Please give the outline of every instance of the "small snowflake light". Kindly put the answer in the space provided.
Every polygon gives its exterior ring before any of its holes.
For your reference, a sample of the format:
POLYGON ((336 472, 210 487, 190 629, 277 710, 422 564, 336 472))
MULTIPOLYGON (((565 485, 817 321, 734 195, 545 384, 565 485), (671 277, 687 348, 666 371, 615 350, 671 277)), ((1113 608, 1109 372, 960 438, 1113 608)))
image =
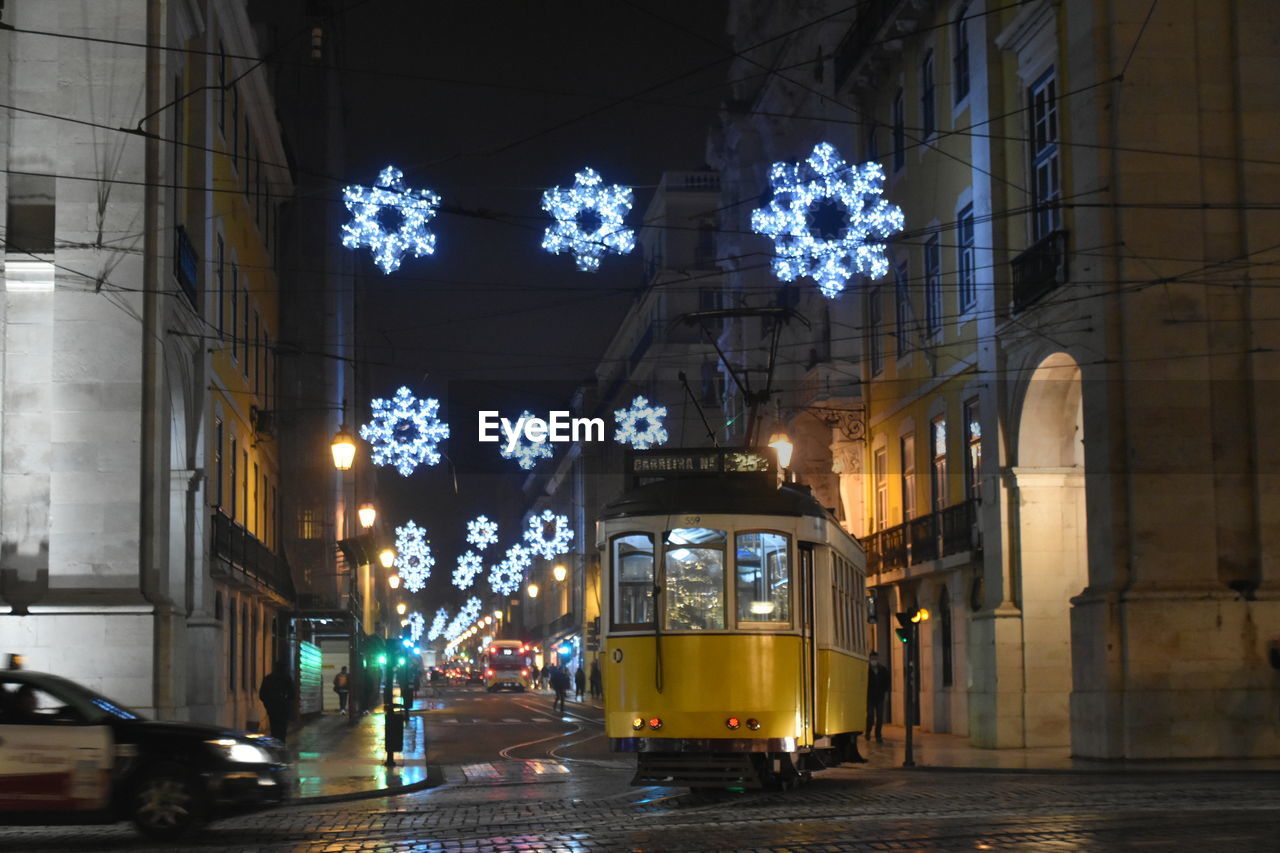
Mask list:
POLYGON ((464 629, 477 620, 480 614, 482 603, 480 598, 473 596, 468 599, 459 612, 458 616, 460 617, 464 629))
POLYGON ((425 628, 425 619, 421 613, 415 611, 409 614, 407 618, 410 637, 416 643, 423 635, 425 628))
MULTIPOLYGON (((554 453, 550 441, 535 442, 527 439, 522 431, 519 435, 513 447, 509 447, 506 441, 500 443, 500 456, 505 459, 516 459, 521 469, 530 470, 535 467, 539 459, 553 457, 554 453)), ((527 410, 521 414, 518 423, 526 421, 534 416, 527 410)))
POLYGON ((878 279, 888 271, 884 241, 902 229, 905 221, 901 209, 882 198, 884 174, 878 163, 872 161, 859 166, 846 163, 831 144, 817 144, 808 159, 800 164, 774 163, 769 176, 774 196, 766 206, 752 211, 751 229, 774 240, 774 272, 780 280, 789 282, 805 275, 814 278, 824 296, 835 299, 856 272, 878 279))
POLYGON ((636 449, 643 450, 652 446, 666 443, 669 437, 668 433, 662 423, 667 414, 667 408, 663 406, 654 406, 643 396, 638 396, 633 399, 630 409, 615 410, 614 416, 618 426, 613 438, 617 443, 629 445, 636 449))
POLYGON ((565 191, 558 187, 547 190, 542 197, 542 207, 556 219, 555 224, 546 229, 541 247, 553 253, 572 252, 579 270, 586 272, 597 271, 604 253, 626 254, 634 249, 634 232, 624 226, 623 221, 633 203, 632 188, 616 185, 604 186, 599 174, 589 167, 575 174, 575 184, 565 191))
POLYGON ((427 634, 427 638, 428 642, 434 641, 444 634, 446 628, 449 620, 447 608, 439 608, 436 613, 427 634))
POLYGON ((532 551, 517 543, 507 550, 506 559, 492 567, 487 579, 495 593, 510 595, 518 590, 523 580, 523 571, 532 563, 532 551))
POLYGON ((566 516, 553 513, 550 509, 545 509, 541 515, 534 515, 529 518, 528 527, 524 532, 523 537, 532 552, 549 560, 567 552, 574 535, 566 516))
POLYGON ((416 592, 421 590, 430 574, 430 569, 435 564, 425 530, 417 525, 412 520, 405 525, 396 528, 396 555, 395 564, 403 586, 408 592, 416 592))
POLYGON ((344 188, 344 202, 353 219, 342 225, 342 244, 354 250, 366 245, 371 249, 374 261, 387 275, 399 268, 403 256, 410 252, 418 258, 435 253, 436 236, 427 230, 426 225, 435 215, 441 202, 440 196, 428 190, 413 190, 405 188, 401 171, 390 165, 380 171, 376 187, 354 185, 344 188), (398 228, 388 228, 385 223, 399 216, 398 228))
POLYGON ((467 523, 467 532, 466 541, 480 551, 491 545, 495 545, 498 541, 497 533, 498 529, 497 523, 489 520, 486 516, 482 515, 467 523))
POLYGON ((475 551, 468 551, 459 557, 453 575, 452 582, 458 588, 464 590, 470 587, 475 577, 483 569, 482 558, 475 551))
POLYGON ((442 459, 436 445, 450 436, 449 426, 437 417, 439 402, 433 398, 418 400, 407 387, 400 387, 390 401, 378 397, 371 402, 372 420, 360 428, 360 437, 372 445, 372 461, 379 466, 391 464, 404 476, 409 476, 419 464, 435 465, 442 459))

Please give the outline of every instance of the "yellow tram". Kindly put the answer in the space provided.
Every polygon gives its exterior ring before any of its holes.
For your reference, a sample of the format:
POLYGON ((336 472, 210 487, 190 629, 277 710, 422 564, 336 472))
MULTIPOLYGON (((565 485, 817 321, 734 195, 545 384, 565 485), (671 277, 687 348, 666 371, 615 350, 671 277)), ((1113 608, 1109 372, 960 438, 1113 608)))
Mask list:
POLYGON ((710 448, 637 452, 630 455, 631 488, 604 508, 597 530, 602 556, 602 613, 606 732, 615 751, 637 753, 635 784, 664 784, 694 787, 789 786, 813 769, 855 757, 854 735, 864 730, 866 714, 865 557, 861 548, 803 486, 777 483, 768 451, 710 448))

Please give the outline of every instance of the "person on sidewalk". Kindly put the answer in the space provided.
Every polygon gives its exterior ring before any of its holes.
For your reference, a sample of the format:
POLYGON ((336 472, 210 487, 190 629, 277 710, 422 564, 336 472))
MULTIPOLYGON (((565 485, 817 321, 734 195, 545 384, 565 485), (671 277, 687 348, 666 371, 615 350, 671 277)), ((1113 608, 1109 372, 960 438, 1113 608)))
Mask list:
POLYGON ((591 698, 595 699, 602 698, 603 694, 602 676, 598 661, 593 659, 589 678, 591 698))
POLYGON ((348 667, 343 666, 340 671, 334 676, 333 683, 333 690, 337 694, 339 703, 339 713, 344 713, 346 712, 350 686, 350 677, 348 673, 348 667))
POLYGON ((272 672, 264 677, 260 685, 259 696, 267 712, 271 736, 283 743, 287 736, 289 722, 291 718, 297 693, 294 681, 288 673, 287 661, 281 660, 276 663, 272 672))
POLYGON ((568 673, 563 666, 557 665, 551 669, 550 684, 555 693, 555 697, 553 701, 553 712, 563 714, 565 710, 565 703, 570 684, 568 673))
POLYGON ((575 695, 575 701, 580 703, 583 701, 586 687, 586 676, 583 668, 580 664, 575 671, 574 677, 575 695))
POLYGON ((872 651, 869 656, 869 669, 868 673, 866 738, 869 743, 874 733, 875 743, 883 743, 882 732, 885 700, 890 688, 890 674, 888 668, 880 663, 876 652, 872 651))

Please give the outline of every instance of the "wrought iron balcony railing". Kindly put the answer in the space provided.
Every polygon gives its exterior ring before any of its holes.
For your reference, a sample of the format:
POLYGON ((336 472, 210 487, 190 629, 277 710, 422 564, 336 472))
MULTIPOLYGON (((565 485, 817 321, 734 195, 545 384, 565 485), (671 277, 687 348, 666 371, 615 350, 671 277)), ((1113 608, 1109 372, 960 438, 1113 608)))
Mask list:
POLYGON ((1015 314, 1022 311, 1067 280, 1067 270, 1066 231, 1058 230, 1049 234, 1014 258, 1011 263, 1012 281, 1012 309, 1015 314))
POLYGON ((213 514, 213 530, 212 554, 215 571, 221 566, 224 571, 235 571, 269 587, 287 599, 292 600, 295 596, 294 583, 287 563, 243 527, 219 511, 213 514))

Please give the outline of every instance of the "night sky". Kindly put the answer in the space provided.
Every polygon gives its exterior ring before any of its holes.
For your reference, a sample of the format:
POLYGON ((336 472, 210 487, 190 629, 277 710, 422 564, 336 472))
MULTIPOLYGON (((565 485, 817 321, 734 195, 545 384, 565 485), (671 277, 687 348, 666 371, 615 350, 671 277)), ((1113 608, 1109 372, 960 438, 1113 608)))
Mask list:
POLYGON ((499 548, 514 544, 525 472, 475 440, 475 407, 483 401, 510 413, 563 408, 571 389, 589 377, 643 280, 639 252, 606 258, 599 273, 579 273, 569 255, 553 256, 539 248, 548 217, 539 207, 545 188, 571 185, 575 172, 590 164, 607 182, 634 186, 637 201, 626 223, 637 230, 662 171, 702 168, 707 133, 724 93, 728 61, 724 2, 571 2, 429 3, 406 0, 373 0, 356 6, 345 16, 342 67, 377 69, 377 74, 345 73, 348 178, 367 185, 389 162, 403 170, 407 187, 428 187, 443 197, 442 213, 432 223, 438 242, 434 257, 405 260, 399 271, 386 277, 361 252, 362 287, 359 308, 370 389, 360 388, 367 420, 367 397, 391 395, 400 384, 443 401, 453 435, 441 448, 454 464, 420 469, 407 479, 388 468, 379 470, 379 500, 393 525, 411 518, 428 529, 438 563, 419 605, 430 611, 465 598, 449 582, 467 520, 482 512, 504 523, 499 548))

